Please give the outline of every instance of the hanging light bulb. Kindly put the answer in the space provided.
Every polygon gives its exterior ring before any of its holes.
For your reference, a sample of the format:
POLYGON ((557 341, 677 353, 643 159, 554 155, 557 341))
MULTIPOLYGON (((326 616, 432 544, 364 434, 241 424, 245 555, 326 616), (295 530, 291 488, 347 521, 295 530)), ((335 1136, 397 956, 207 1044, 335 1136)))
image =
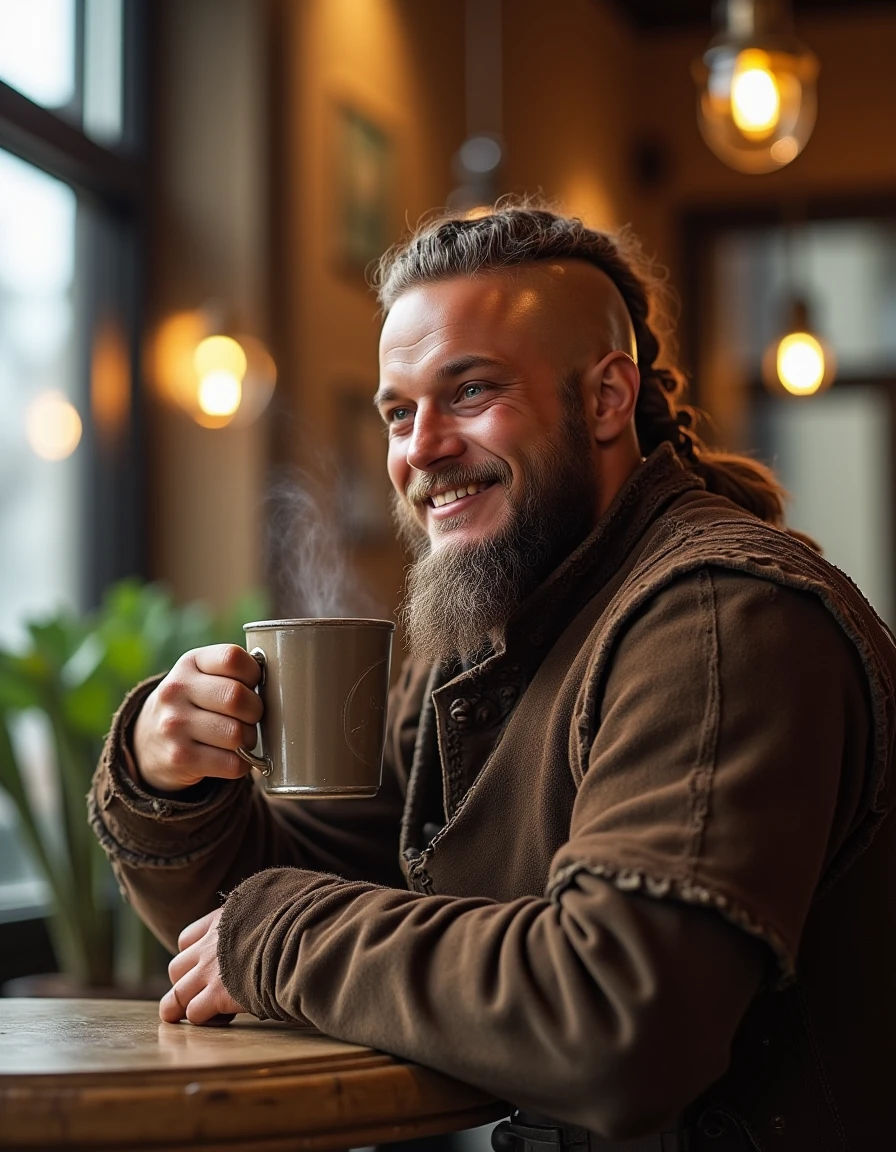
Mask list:
POLYGON ((763 358, 763 378, 767 388, 774 394, 785 393, 798 398, 815 395, 829 387, 833 381, 836 369, 835 358, 831 349, 813 330, 806 301, 798 298, 792 301, 785 333, 768 347, 763 358))
POLYGON ((774 171, 790 163, 802 151, 814 127, 816 112, 816 83, 819 67, 815 55, 792 34, 792 20, 786 0, 715 0, 714 21, 720 29, 701 59, 695 61, 692 70, 699 89, 698 121, 702 135, 713 152, 731 168, 753 174, 774 171))

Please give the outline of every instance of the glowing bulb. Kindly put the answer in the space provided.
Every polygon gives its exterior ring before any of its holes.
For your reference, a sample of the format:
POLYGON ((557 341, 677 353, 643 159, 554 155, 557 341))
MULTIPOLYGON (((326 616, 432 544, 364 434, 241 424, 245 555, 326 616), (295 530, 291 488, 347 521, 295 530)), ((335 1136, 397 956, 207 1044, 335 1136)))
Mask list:
POLYGON ((71 455, 79 444, 82 433, 82 421, 76 409, 61 392, 55 390, 42 393, 31 402, 26 413, 26 436, 33 451, 41 458, 52 461, 60 461, 71 455))
POLYGON ((777 374, 782 385, 790 394, 798 396, 808 396, 818 391, 823 382, 825 374, 825 357, 823 348, 816 338, 805 332, 795 332, 787 335, 780 342, 777 349, 776 360, 777 374))
POLYGON ((242 396, 242 382, 233 373, 223 369, 216 369, 208 372, 199 379, 197 398, 200 409, 205 415, 215 417, 228 417, 233 415, 239 407, 242 396))
POLYGON ((769 67, 769 60, 765 53, 747 49, 737 57, 731 84, 731 116, 738 129, 750 139, 760 139, 771 134, 779 124, 781 107, 781 94, 775 78, 769 67))
POLYGON ((214 372, 227 372, 241 382, 247 371, 247 357, 241 345, 233 338, 221 335, 213 335, 200 341, 195 350, 193 360, 195 370, 200 378, 204 377, 214 372))

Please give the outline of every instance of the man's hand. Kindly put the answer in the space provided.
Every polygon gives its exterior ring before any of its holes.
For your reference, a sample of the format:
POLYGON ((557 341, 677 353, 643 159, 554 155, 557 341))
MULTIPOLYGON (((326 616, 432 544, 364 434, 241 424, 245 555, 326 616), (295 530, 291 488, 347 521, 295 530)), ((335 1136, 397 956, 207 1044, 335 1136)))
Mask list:
POLYGON ((227 992, 221 980, 217 954, 218 932, 217 925, 223 910, 219 908, 186 927, 181 933, 178 940, 179 953, 169 964, 168 971, 173 987, 160 1001, 159 1016, 165 1022, 176 1023, 185 1018, 194 1025, 213 1021, 220 1024, 222 1015, 230 1017, 245 1010, 227 992))
POLYGON ((196 649, 185 654, 145 701, 134 727, 133 748, 140 776, 151 787, 161 791, 180 791, 208 777, 236 779, 252 770, 235 752, 236 747, 254 748, 256 741, 256 726, 264 709, 258 696, 252 690, 261 678, 257 662, 240 646, 220 644, 196 649))

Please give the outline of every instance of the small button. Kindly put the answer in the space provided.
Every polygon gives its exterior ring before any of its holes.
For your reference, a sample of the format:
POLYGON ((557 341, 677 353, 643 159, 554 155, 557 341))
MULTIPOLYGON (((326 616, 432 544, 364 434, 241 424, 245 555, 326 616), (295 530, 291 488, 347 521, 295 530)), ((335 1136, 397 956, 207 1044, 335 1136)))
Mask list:
POLYGON ((776 1131, 781 1132, 784 1130, 786 1122, 784 1117, 779 1115, 774 1117, 772 1121, 772 1126, 776 1131))
POLYGON ((471 719, 473 703, 471 700, 464 698, 458 698, 453 701, 449 708, 449 716, 459 728, 465 728, 469 726, 471 719))
POLYGON ((477 726, 486 726, 492 722, 494 718, 494 710, 490 704, 486 703, 482 703, 476 708, 475 715, 475 722, 477 726))
POLYGON ((508 710, 516 701, 518 694, 518 690, 515 686, 502 686, 498 691, 498 696, 502 709, 508 710))

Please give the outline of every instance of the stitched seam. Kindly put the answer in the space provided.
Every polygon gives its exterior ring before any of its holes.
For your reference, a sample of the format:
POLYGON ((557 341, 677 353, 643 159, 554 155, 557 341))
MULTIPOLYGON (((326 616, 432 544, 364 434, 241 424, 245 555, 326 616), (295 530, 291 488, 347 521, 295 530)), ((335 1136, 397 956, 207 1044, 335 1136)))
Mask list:
POLYGON ((693 884, 697 865, 702 848, 709 811, 711 789, 716 765, 720 718, 720 691, 719 648, 715 592, 710 572, 704 569, 697 573, 700 620, 700 633, 704 664, 707 671, 707 687, 704 714, 701 722, 696 762, 688 780, 690 841, 687 852, 686 880, 693 884))
MULTIPOLYGON (((892 806, 893 768, 888 770, 894 718, 896 689, 878 638, 871 634, 855 608, 835 585, 838 578, 853 589, 853 583, 832 565, 825 566, 813 551, 779 531, 750 518, 714 521, 706 525, 693 525, 673 511, 664 513, 665 538, 657 541, 656 551, 639 562, 617 595, 628 593, 621 607, 608 613, 605 630, 593 657, 584 692, 574 717, 580 763, 586 767, 597 713, 594 705, 609 656, 620 632, 644 603, 678 578, 704 567, 745 573, 776 584, 815 595, 829 611, 859 654, 870 690, 874 722, 874 765, 865 784, 863 823, 841 847, 831 870, 819 883, 818 895, 824 894, 848 870, 871 843, 884 816, 892 806), (836 574, 833 592, 827 574, 832 570, 836 574), (688 553, 682 556, 679 544, 688 543, 688 553)), ((886 644, 893 644, 892 632, 886 629, 886 644)))
POLYGON ((423 789, 423 775, 429 765, 430 744, 434 735, 436 740, 436 761, 440 768, 440 759, 438 751, 438 734, 437 717, 433 698, 433 694, 440 681, 440 672, 437 665, 431 670, 424 692, 413 756, 406 789, 404 810, 402 815, 400 835, 400 849, 402 853, 409 847, 413 826, 419 815, 420 799, 423 789))
POLYGON ((149 851, 138 852, 125 846, 116 838, 102 819, 94 799, 91 795, 88 799, 88 820, 101 846, 113 864, 118 861, 134 868, 163 868, 174 869, 186 867, 207 856, 220 846, 220 838, 189 852, 174 856, 156 855, 149 851))
POLYGON ((601 862, 578 861, 562 868, 549 881, 544 895, 553 903, 559 905, 563 892, 574 884, 577 875, 583 872, 606 881, 622 892, 637 892, 656 899, 673 898, 688 904, 714 909, 731 922, 748 933, 762 940, 772 948, 781 971, 780 987, 790 983, 795 974, 795 961, 781 933, 771 925, 755 918, 744 906, 705 886, 677 878, 655 876, 639 869, 628 869, 601 862))

